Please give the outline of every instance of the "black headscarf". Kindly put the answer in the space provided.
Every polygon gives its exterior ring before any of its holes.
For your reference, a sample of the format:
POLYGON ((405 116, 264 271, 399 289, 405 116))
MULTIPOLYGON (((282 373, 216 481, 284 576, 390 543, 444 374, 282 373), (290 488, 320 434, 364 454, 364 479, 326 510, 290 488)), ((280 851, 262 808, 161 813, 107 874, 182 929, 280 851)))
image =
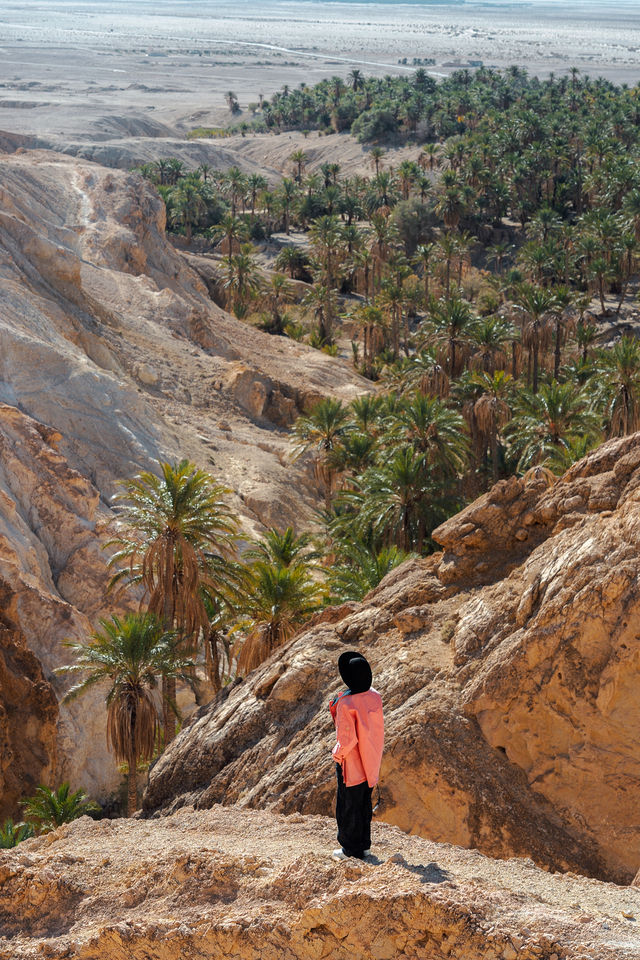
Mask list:
POLYGON ((371 668, 368 662, 362 655, 355 651, 349 651, 340 655, 338 662, 338 667, 341 677, 352 694, 363 693, 370 689, 372 681, 372 673, 371 668))

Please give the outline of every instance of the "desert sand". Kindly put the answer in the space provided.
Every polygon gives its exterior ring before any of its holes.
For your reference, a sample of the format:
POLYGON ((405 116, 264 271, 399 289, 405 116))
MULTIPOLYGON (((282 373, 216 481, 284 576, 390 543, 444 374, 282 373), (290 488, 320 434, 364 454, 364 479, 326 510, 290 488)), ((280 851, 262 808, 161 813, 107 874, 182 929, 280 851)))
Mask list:
POLYGON ((251 117, 247 105, 288 85, 312 84, 329 75, 347 76, 354 67, 373 75, 412 73, 414 57, 435 61, 426 68, 437 77, 473 61, 500 67, 517 64, 540 76, 565 74, 573 65, 585 73, 635 85, 640 79, 640 11, 634 3, 455 3, 433 4, 286 2, 239 2, 231 9, 213 2, 193 2, 178 9, 166 2, 113 3, 102 0, 75 5, 61 0, 23 0, 3 8, 0 24, 0 130, 40 136, 61 150, 67 143, 108 141, 132 137, 181 138, 195 126, 227 124, 232 120, 223 97, 230 89, 238 96, 244 119, 251 117))

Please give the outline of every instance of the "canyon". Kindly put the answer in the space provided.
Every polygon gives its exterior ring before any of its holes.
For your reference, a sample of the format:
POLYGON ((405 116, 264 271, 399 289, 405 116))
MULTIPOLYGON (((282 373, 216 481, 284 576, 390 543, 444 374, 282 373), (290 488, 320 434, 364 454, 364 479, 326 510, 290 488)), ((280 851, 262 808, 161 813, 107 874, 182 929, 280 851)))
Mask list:
MULTIPOLYGON (((296 416, 326 394, 348 400, 369 387, 346 364, 285 338, 274 338, 245 326, 212 304, 203 282, 165 238, 164 204, 141 177, 47 151, 25 150, 22 138, 7 134, 0 141, 0 279, 0 576, 7 635, 21 636, 36 660, 32 683, 49 686, 33 716, 33 761, 23 783, 29 786, 53 771, 104 800, 115 790, 120 778, 105 745, 103 700, 97 692, 70 706, 57 705, 72 681, 53 672, 70 658, 61 641, 84 639, 115 604, 105 593, 109 575, 103 546, 113 529, 112 497, 121 481, 161 460, 191 459, 225 482, 247 537, 274 523, 311 522, 316 505, 315 481, 306 463, 293 463, 287 429, 296 416)), ((15 812, 15 792, 3 778, 0 816, 15 812)), ((5 658, 8 688, 21 682, 14 655, 5 658)), ((20 752, 6 723, 2 729, 8 754, 20 752)))
MULTIPOLYGON (((499 484, 433 532, 439 552, 403 563, 363 600, 323 611, 256 671, 227 685, 210 704, 194 708, 177 739, 151 767, 142 815, 133 820, 82 820, 0 854, 0 960, 41 956, 93 958, 258 957, 452 957, 458 960, 610 960, 640 956, 640 878, 639 784, 638 621, 640 434, 606 442, 557 479, 540 467, 499 484), (371 862, 335 864, 329 698, 339 690, 335 661, 350 647, 366 653, 386 706, 387 738, 371 862)), ((121 781, 105 742, 103 695, 98 691, 68 706, 60 703, 71 682, 55 671, 70 660, 63 641, 85 638, 114 607, 104 546, 116 523, 112 500, 121 480, 162 460, 191 459, 225 482, 247 538, 272 525, 313 526, 319 498, 308 461, 292 459, 289 427, 322 396, 349 400, 372 388, 343 360, 244 325, 211 302, 199 257, 184 255, 166 239, 164 204, 140 175, 46 149, 29 138, 0 133, 0 656, 0 818, 15 812, 19 799, 41 782, 68 780, 109 803, 121 781)), ((245 169, 282 169, 295 141, 240 142, 224 145, 245 169)), ((363 152, 355 147, 347 168, 357 171, 363 152)), ((339 142, 328 136, 314 164, 339 142)))

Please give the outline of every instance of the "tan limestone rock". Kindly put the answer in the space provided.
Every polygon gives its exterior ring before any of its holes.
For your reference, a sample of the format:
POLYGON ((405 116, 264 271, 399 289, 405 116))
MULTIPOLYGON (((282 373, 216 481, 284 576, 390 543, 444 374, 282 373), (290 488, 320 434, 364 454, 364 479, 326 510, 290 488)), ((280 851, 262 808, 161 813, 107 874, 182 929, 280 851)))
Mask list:
POLYGON ((268 812, 216 807, 202 812, 187 807, 168 817, 151 820, 78 821, 0 855, 0 960, 29 960, 43 956, 81 960, 174 960, 178 957, 233 958, 240 960, 314 960, 325 956, 341 960, 394 960, 398 957, 459 960, 560 960, 630 960, 638 957, 638 938, 634 920, 640 913, 640 891, 570 876, 552 875, 536 868, 530 860, 493 861, 477 853, 412 837, 387 824, 374 824, 372 860, 335 863, 329 855, 335 843, 335 821, 321 817, 283 816, 268 812))
POLYGON ((330 813, 333 794, 332 725, 326 704, 340 688, 335 661, 342 650, 355 646, 368 655, 386 707, 386 747, 381 776, 382 818, 420 835, 475 847, 494 856, 527 855, 551 869, 572 869, 629 883, 640 865, 640 758, 636 743, 640 725, 638 624, 640 616, 638 540, 640 536, 640 436, 609 441, 554 483, 543 470, 500 484, 434 532, 445 552, 395 569, 362 604, 346 608, 334 622, 320 622, 303 631, 268 662, 200 711, 151 771, 145 809, 232 802, 290 812, 330 813), (607 510, 577 509, 577 498, 584 506, 607 490, 607 510))
POLYGON ((0 626, 0 821, 18 812, 18 803, 26 795, 31 795, 40 783, 50 780, 56 768, 58 704, 52 687, 45 679, 38 659, 27 648, 24 637, 5 620, 0 626))
MULTIPOLYGON (((287 427, 311 397, 334 395, 347 400, 368 387, 346 364, 290 340, 271 337, 237 321, 211 303, 206 285, 165 238, 165 207, 155 190, 139 176, 46 151, 21 149, 30 142, 1 135, 2 179, 0 196, 0 578, 12 596, 11 616, 59 697, 67 687, 53 671, 70 657, 61 640, 87 637, 98 617, 114 608, 103 599, 108 575, 100 545, 111 516, 108 505, 119 481, 153 465, 159 458, 175 461, 186 457, 209 470, 235 492, 231 498, 248 534, 257 534, 264 524, 303 524, 313 517, 318 494, 305 466, 291 463, 287 427), (233 378, 240 365, 248 374, 235 388, 233 378)), ((115 787, 118 776, 104 741, 104 706, 99 692, 60 711, 56 779, 63 775, 102 798, 115 787)))

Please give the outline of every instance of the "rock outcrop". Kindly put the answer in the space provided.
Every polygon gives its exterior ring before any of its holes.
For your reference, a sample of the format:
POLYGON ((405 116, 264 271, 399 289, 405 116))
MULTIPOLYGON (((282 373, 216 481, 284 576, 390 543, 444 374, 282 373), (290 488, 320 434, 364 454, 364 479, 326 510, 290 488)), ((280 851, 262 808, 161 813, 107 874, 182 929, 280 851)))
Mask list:
POLYGON ((640 892, 574 876, 549 875, 527 860, 495 861, 477 853, 408 836, 385 824, 374 826, 374 856, 370 862, 333 863, 329 853, 335 842, 335 822, 322 817, 281 816, 266 812, 217 807, 207 811, 182 810, 172 816, 151 821, 121 820, 95 823, 86 818, 0 854, 0 960, 29 960, 41 956, 82 960, 173 960, 177 957, 232 958, 239 960, 348 960, 395 960, 398 956, 444 960, 628 960, 639 956, 640 892))
MULTIPOLYGON (((316 491, 304 465, 291 463, 287 432, 281 428, 313 398, 329 394, 348 399, 360 392, 360 383, 345 364, 285 338, 272 338, 239 322, 213 305, 203 283, 164 236, 164 204, 142 178, 44 151, 29 151, 25 140, 9 134, 0 138, 3 154, 0 190, 0 585, 13 628, 21 633, 59 699, 66 685, 53 671, 69 658, 60 641, 85 637, 110 608, 103 597, 108 575, 101 547, 111 516, 108 503, 120 480, 161 459, 188 458, 220 477, 234 492, 234 504, 248 532, 258 532, 261 524, 303 522, 315 509, 316 491), (290 496, 290 482, 296 483, 297 501, 290 496)), ((102 799, 117 786, 118 774, 104 743, 104 706, 98 693, 59 711, 57 750, 42 747, 42 772, 58 757, 49 782, 65 777, 102 799)), ((4 734, 7 751, 20 752, 13 725, 4 734)), ((0 691, 0 709, 10 710, 12 694, 0 691)), ((8 808, 13 789, 0 801, 0 817, 8 808)), ((42 735, 34 728, 34 745, 42 735)))
POLYGON ((381 780, 383 818, 413 833, 476 848, 495 856, 525 855, 552 869, 570 869, 629 883, 640 864, 640 759, 636 744, 640 725, 638 624, 640 612, 638 539, 640 535, 640 434, 606 443, 554 483, 544 470, 502 483, 434 532, 445 551, 425 559, 410 561, 389 575, 364 603, 347 605, 297 636, 264 665, 199 712, 151 770, 145 810, 174 809, 182 803, 205 807, 218 802, 270 807, 281 812, 330 813, 334 787, 329 752, 333 732, 326 702, 339 688, 335 663, 341 650, 357 646, 370 658, 386 706, 386 747, 381 780))
POLYGON ((3 614, 4 622, 0 622, 0 819, 16 811, 20 800, 25 794, 30 796, 39 784, 50 779, 56 766, 58 705, 53 689, 45 679, 38 659, 28 650, 23 636, 11 626, 3 614))
POLYGON ((50 783, 65 777, 103 798, 117 785, 117 769, 106 751, 103 694, 89 693, 86 700, 58 707, 58 702, 72 682, 54 673, 56 668, 69 660, 71 652, 61 645, 61 640, 87 638, 98 615, 107 613, 103 591, 109 575, 101 546, 113 515, 100 499, 98 490, 69 464, 58 448, 61 435, 9 405, 0 404, 0 602, 5 628, 2 645, 4 664, 0 693, 0 716, 4 717, 2 762, 10 773, 5 773, 5 788, 0 794, 0 817, 17 813, 17 800, 40 782, 50 783))

